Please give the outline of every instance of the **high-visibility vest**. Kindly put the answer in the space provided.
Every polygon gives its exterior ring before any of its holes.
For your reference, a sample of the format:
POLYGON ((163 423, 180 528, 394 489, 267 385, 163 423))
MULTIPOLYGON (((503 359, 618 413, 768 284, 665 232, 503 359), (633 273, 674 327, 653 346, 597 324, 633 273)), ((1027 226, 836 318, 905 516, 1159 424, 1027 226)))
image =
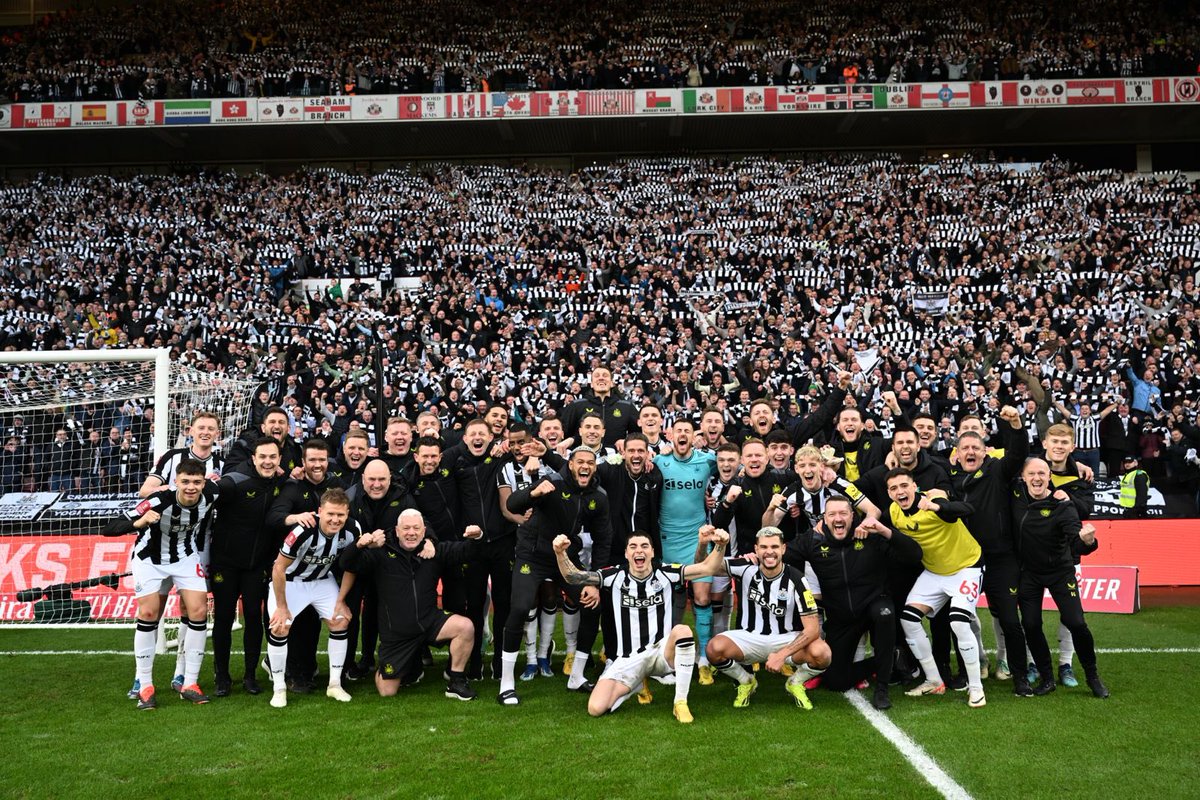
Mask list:
POLYGON ((1120 482, 1119 505, 1124 508, 1134 508, 1136 500, 1136 480, 1139 475, 1145 475, 1146 473, 1140 469, 1130 471, 1121 477, 1120 482))

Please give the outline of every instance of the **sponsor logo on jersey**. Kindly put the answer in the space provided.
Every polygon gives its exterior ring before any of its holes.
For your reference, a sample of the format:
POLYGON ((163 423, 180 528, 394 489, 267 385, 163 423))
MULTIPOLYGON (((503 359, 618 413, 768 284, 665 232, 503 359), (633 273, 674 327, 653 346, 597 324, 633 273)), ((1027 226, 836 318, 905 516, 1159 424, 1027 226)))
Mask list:
POLYGON ((252 498, 256 497, 257 492, 247 492, 246 495, 247 498, 252 498))
POLYGON ((571 498, 571 493, 567 492, 562 492, 561 495, 562 499, 566 500, 571 498))
MULTIPOLYGON (((706 481, 698 479, 686 479, 682 480, 674 479, 667 479, 664 483, 664 489, 671 491, 687 491, 702 490, 706 488, 706 481)), ((745 494, 749 495, 751 493, 747 492, 745 494)))
POLYGON ((399 504, 399 500, 395 500, 390 503, 390 507, 397 507, 399 504))
POLYGON ((622 592, 621 600, 623 608, 650 608, 656 606, 664 605, 664 594, 661 592, 654 593, 645 598, 641 598, 622 592))
POLYGON ((749 599, 764 611, 763 612, 775 617, 783 617, 786 612, 786 603, 782 606, 776 603, 769 602, 769 599, 765 596, 760 587, 752 587, 749 592, 749 599))

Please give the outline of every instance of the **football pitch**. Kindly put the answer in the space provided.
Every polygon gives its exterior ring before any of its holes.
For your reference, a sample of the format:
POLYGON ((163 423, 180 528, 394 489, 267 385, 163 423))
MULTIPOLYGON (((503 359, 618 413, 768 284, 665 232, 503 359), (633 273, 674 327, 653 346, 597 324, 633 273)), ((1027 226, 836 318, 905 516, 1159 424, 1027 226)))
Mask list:
MULTIPOLYGON (((4 720, 0 742, 0 795, 18 798, 210 797, 303 798, 653 798, 937 798, 1196 797, 1200 791, 1200 741, 1193 690, 1200 682, 1200 607, 1157 607, 1132 616, 1089 615, 1110 700, 1097 700, 1084 685, 1039 698, 1015 698, 1008 682, 985 681, 988 703, 983 709, 968 709, 964 693, 910 699, 893 686, 893 710, 879 715, 853 693, 811 692, 816 709, 806 713, 793 705, 779 676, 764 675, 748 709, 732 709, 734 685, 726 679, 690 689, 695 724, 683 727, 670 715, 674 687, 652 684, 655 700, 649 707, 630 700, 617 713, 596 720, 587 716, 585 696, 567 692, 562 675, 517 684, 524 703, 516 709, 497 705, 495 682, 476 684, 481 697, 467 704, 442 697, 443 650, 421 683, 390 699, 378 698, 370 684, 347 684, 354 701, 343 705, 321 695, 291 696, 286 710, 268 707, 269 693, 248 697, 236 680, 233 695, 200 707, 186 704, 168 691, 173 654, 156 659, 159 710, 139 713, 125 696, 132 677, 131 630, 0 630, 0 700, 4 720)), ((1054 642, 1057 616, 1047 613, 1047 636, 1054 642)), ((200 684, 211 690, 211 651, 200 684)), ((234 676, 240 678, 240 657, 234 654, 234 676)))

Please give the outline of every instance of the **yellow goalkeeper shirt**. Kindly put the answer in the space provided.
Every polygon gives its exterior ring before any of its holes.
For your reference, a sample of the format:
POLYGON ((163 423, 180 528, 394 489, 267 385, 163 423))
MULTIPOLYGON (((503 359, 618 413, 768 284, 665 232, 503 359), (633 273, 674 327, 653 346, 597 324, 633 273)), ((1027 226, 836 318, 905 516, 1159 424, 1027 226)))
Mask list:
POLYGON ((922 563, 927 570, 938 575, 951 575, 962 569, 975 565, 981 559, 981 548, 962 521, 946 522, 933 511, 918 510, 912 515, 905 513, 894 501, 890 506, 890 513, 893 526, 915 540, 923 549, 922 563))

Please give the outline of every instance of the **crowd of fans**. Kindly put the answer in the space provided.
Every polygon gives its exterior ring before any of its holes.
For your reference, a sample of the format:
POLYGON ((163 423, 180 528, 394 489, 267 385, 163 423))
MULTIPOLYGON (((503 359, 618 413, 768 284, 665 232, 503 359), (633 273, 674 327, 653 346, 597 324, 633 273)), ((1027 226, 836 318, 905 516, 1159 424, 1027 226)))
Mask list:
MULTIPOLYGON (((769 396, 782 420, 807 412, 824 396, 832 369, 854 372, 853 394, 874 429, 888 431, 892 422, 881 392, 895 390, 904 409, 930 413, 940 424, 938 448, 949 448, 956 419, 976 413, 994 433, 1002 404, 1021 405, 1034 445, 1052 422, 1102 414, 1102 458, 1113 476, 1125 454, 1140 454, 1151 471, 1195 483, 1198 400, 1200 193, 1184 176, 1082 171, 1062 162, 1009 165, 962 159, 919 164, 882 157, 724 162, 685 158, 625 161, 566 173, 531 167, 445 165, 369 176, 309 170, 286 177, 206 173, 171 176, 48 178, 0 186, 0 349, 168 346, 176 360, 204 371, 264 381, 254 406, 285 405, 296 437, 323 436, 336 443, 353 423, 372 430, 377 418, 433 412, 451 431, 498 402, 517 420, 533 421, 587 393, 591 367, 609 365, 620 393, 636 405, 655 403, 670 420, 718 406, 733 429, 747 424, 750 401, 769 396), (297 278, 349 278, 335 290, 305 295, 292 287, 297 278), (386 372, 382 409, 376 402, 375 354, 386 372)), ((119 466, 124 438, 145 451, 146 421, 139 408, 87 405, 105 389, 37 367, 7 370, 3 402, 12 409, 46 387, 59 386, 70 438, 97 451, 78 461, 80 471, 104 458, 119 466)), ((57 424, 33 426, 41 439, 33 442, 8 415, 6 452, 37 453, 43 481, 57 424)), ((6 491, 24 483, 0 466, 6 491)))
POLYGON ((105 5, 50 16, 31 27, 8 29, 0 40, 0 77, 11 100, 22 101, 440 92, 836 83, 851 73, 863 82, 896 82, 1172 75, 1195 75, 1200 55, 1200 15, 1193 0, 1148 4, 1098 0, 1067 4, 1030 4, 1014 0, 957 6, 936 2, 827 4, 702 0, 684 5, 662 2, 537 4, 470 0, 400 4, 368 0, 349 7, 326 0, 270 4, 239 0, 209 5, 178 1, 105 5))

